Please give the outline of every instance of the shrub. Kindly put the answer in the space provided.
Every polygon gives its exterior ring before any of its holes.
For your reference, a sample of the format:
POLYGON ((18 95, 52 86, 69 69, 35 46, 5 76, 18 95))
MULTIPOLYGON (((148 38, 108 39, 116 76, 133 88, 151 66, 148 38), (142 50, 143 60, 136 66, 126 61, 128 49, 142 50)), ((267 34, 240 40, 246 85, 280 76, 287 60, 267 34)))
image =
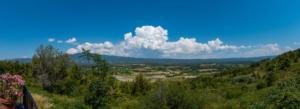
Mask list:
POLYGON ((20 75, 12 75, 8 73, 4 74, 1 74, 0 77, 0 86, 1 86, 0 90, 1 94, 0 92, 0 98, 6 99, 9 100, 17 100, 18 97, 22 96, 22 89, 24 85, 25 82, 20 75))
POLYGON ((85 103, 89 104, 94 109, 100 109, 105 108, 107 107, 109 102, 111 102, 114 96, 115 95, 116 95, 118 91, 114 86, 116 86, 117 82, 114 78, 109 77, 105 77, 103 81, 102 78, 97 78, 90 83, 84 99, 85 99, 85 103))
POLYGON ((142 105, 141 109, 142 108, 149 109, 197 109, 202 108, 202 100, 196 92, 188 89, 188 86, 183 82, 171 82, 161 81, 158 88, 150 92, 147 96, 142 98, 143 99, 141 103, 142 105))
POLYGON ((256 85, 256 89, 259 90, 264 88, 267 87, 267 83, 265 81, 261 81, 256 85))
POLYGON ((144 78, 143 74, 140 73, 138 76, 137 75, 132 85, 132 89, 131 94, 135 96, 138 95, 145 95, 147 91, 149 91, 151 88, 149 81, 144 78))
POLYGON ((250 76, 251 75, 241 75, 243 76, 238 76, 234 78, 233 77, 233 82, 236 83, 241 83, 248 84, 253 82, 254 80, 255 82, 255 78, 250 76))
POLYGON ((105 84, 105 82, 98 80, 93 81, 89 86, 88 89, 88 93, 85 97, 85 102, 93 107, 93 109, 99 109, 105 107, 106 104, 109 100, 109 92, 110 88, 108 84, 105 84))

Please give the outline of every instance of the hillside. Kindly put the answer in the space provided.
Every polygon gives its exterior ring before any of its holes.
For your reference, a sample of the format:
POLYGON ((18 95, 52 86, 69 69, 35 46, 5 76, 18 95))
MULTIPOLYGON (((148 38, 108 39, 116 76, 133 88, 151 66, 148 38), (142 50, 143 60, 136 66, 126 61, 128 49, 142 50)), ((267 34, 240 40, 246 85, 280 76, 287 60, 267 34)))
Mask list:
POLYGON ((272 59, 268 59, 255 63, 250 66, 246 68, 240 68, 227 71, 219 74, 208 76, 198 78, 190 81, 193 87, 199 88, 203 91, 208 90, 205 88, 217 90, 213 92, 211 97, 223 96, 221 97, 225 100, 215 101, 218 103, 225 102, 225 106, 233 108, 255 108, 253 109, 261 108, 280 109, 285 108, 296 109, 300 108, 300 49, 296 50, 290 51, 272 59))

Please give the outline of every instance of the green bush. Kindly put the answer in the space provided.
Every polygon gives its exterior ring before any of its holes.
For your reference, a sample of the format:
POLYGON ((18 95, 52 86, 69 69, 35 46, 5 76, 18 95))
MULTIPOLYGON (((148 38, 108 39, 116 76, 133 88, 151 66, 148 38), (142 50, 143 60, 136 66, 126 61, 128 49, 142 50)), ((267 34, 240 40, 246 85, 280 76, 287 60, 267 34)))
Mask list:
POLYGON ((256 88, 258 90, 262 89, 267 87, 267 83, 265 81, 261 81, 257 83, 256 88))
POLYGON ((138 76, 137 75, 133 83, 132 84, 131 90, 131 94, 135 96, 140 95, 145 95, 151 88, 150 84, 148 80, 144 78, 143 74, 140 73, 138 76))

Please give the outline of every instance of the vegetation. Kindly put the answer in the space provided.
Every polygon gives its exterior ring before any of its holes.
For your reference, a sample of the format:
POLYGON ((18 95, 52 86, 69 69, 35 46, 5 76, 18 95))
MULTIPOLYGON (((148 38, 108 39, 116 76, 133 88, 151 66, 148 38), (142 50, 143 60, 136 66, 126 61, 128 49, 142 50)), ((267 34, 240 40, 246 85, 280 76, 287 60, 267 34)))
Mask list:
POLYGON ((283 109, 281 108, 295 109, 300 108, 300 49, 285 53, 275 58, 261 61, 250 65, 246 64, 238 64, 230 65, 226 64, 208 65, 203 66, 203 64, 197 65, 175 66, 166 66, 162 65, 156 66, 151 65, 151 70, 160 71, 172 71, 177 70, 186 73, 190 73, 196 76, 196 78, 171 80, 167 79, 160 79, 153 81, 146 76, 144 72, 140 71, 132 81, 120 81, 115 78, 116 71, 122 70, 121 74, 131 74, 141 66, 123 66, 116 70, 115 67, 110 65, 103 60, 100 55, 90 53, 89 51, 84 50, 83 57, 89 60, 90 65, 79 65, 72 61, 69 56, 50 46, 40 46, 37 50, 33 58, 32 63, 24 64, 17 62, 12 62, 4 61, 0 62, 0 72, 16 72, 24 77, 31 92, 42 108, 65 109, 83 108, 90 109, 158 109, 221 109, 240 108, 259 109, 263 108, 274 109, 283 109), (205 70, 205 74, 197 68, 216 69, 218 70, 210 71, 205 70), (130 71, 130 67, 136 68, 130 71))
POLYGON ((5 74, 1 74, 0 77, 0 84, 1 88, 0 89, 1 93, 0 94, 0 98, 8 100, 12 100, 15 101, 20 97, 22 96, 22 88, 24 85, 24 81, 21 76, 17 75, 12 75, 7 73, 5 74))

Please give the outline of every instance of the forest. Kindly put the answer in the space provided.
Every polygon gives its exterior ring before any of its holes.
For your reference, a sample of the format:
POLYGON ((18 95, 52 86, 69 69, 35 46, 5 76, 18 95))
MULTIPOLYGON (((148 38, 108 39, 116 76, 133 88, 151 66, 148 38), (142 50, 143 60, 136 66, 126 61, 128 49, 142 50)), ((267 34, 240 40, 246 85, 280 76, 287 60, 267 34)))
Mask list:
MULTIPOLYGON (((30 63, 24 63, 16 61, 0 61, 0 74, 8 73, 21 75, 25 80, 25 85, 29 88, 40 109, 296 109, 300 108, 300 49, 284 53, 276 57, 249 64, 224 66, 220 65, 213 66, 213 68, 220 69, 217 74, 208 72, 204 74, 200 72, 192 72, 193 70, 185 70, 188 74, 190 71, 196 77, 185 79, 159 79, 152 81, 142 72, 136 74, 132 81, 121 81, 115 78, 117 66, 111 65, 107 62, 98 54, 94 54, 87 50, 83 50, 82 57, 92 64, 84 65, 78 64, 70 59, 69 55, 57 49, 50 45, 40 45, 37 49, 30 63)), ((118 71, 128 73, 127 66, 122 66, 123 69, 118 69, 118 71)), ((163 67, 155 66, 154 68, 161 70, 169 67, 163 67)), ((194 68, 189 66, 184 68, 194 68)))

